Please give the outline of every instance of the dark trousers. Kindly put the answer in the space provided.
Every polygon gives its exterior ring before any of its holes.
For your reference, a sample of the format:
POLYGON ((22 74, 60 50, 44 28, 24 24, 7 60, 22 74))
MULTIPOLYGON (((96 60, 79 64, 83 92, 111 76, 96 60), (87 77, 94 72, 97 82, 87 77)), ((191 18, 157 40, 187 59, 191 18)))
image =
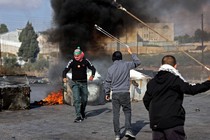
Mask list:
POLYGON ((113 93, 112 95, 112 99, 113 115, 113 122, 115 135, 120 135, 120 124, 119 120, 120 116, 120 113, 121 105, 125 116, 125 129, 127 130, 131 130, 131 110, 130 93, 128 92, 124 92, 122 93, 113 93))
POLYGON ((76 116, 79 117, 81 116, 81 113, 84 113, 86 108, 88 97, 88 92, 87 83, 73 82, 72 85, 73 96, 75 109, 76 113, 76 116))
POLYGON ((152 134, 153 140, 185 140, 187 139, 185 134, 184 127, 185 126, 177 126, 169 129, 154 131, 152 131, 152 134))

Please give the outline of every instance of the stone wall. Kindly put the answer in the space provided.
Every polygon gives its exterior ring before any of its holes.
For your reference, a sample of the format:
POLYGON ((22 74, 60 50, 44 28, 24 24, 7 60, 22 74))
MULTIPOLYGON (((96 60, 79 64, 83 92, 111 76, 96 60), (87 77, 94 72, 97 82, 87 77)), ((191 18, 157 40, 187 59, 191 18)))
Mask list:
POLYGON ((30 88, 29 83, 26 76, 24 75, 18 75, 20 76, 14 75, 2 75, 4 76, 0 76, 0 110, 14 110, 29 109, 30 107, 30 92, 31 92, 30 88))

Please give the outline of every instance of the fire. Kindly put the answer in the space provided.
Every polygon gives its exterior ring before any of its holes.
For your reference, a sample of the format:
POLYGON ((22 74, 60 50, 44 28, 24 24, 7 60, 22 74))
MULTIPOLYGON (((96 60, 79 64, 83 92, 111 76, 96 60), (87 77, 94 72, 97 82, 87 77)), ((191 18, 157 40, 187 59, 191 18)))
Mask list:
POLYGON ((62 90, 57 91, 59 92, 51 92, 44 100, 43 98, 43 102, 46 102, 44 103, 48 105, 63 104, 63 95, 62 90))

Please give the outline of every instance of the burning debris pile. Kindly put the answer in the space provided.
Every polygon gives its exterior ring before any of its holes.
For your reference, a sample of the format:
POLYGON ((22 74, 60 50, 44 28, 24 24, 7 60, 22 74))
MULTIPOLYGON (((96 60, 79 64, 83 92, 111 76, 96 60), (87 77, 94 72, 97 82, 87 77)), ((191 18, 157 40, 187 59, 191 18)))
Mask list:
POLYGON ((63 91, 61 90, 60 90, 56 92, 50 92, 52 93, 48 94, 48 96, 42 100, 38 101, 36 101, 31 105, 34 106, 39 106, 50 105, 54 105, 63 104, 63 97, 64 99, 63 95, 63 91))

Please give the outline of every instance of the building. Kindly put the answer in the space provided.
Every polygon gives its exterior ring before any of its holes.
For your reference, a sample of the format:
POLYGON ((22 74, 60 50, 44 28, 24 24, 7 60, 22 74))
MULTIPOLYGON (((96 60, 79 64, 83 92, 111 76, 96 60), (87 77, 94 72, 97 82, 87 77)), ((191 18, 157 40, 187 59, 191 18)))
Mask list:
POLYGON ((55 58, 58 58, 59 52, 59 45, 58 43, 54 43, 48 42, 48 35, 44 34, 39 34, 37 40, 39 43, 40 52, 39 53, 38 58, 44 58, 51 61, 54 61, 55 58))
MULTIPOLYGON (((21 43, 18 38, 19 38, 19 33, 20 35, 21 30, 15 30, 17 31, 9 32, 5 33, 0 35, 1 53, 4 54, 5 54, 5 56, 8 56, 10 54, 17 56, 18 51, 21 45, 21 43)), ((2 54, 1 56, 3 57, 3 56, 2 54)))
POLYGON ((130 32, 125 33, 125 35, 119 39, 123 42, 130 43, 139 41, 137 42, 173 42, 174 40, 174 24, 172 23, 147 23, 148 26, 145 26, 141 24, 139 24, 130 32))
MULTIPOLYGON (((1 57, 7 57, 14 56, 18 57, 18 52, 21 45, 21 42, 19 40, 19 36, 22 30, 17 29, 16 31, 5 33, 0 35, 0 49, 1 57)), ((51 59, 54 58, 58 57, 59 50, 58 45, 58 44, 49 43, 47 40, 47 35, 42 34, 38 34, 38 36, 37 41, 39 42, 38 46, 39 45, 40 50, 38 58, 44 58, 49 60, 53 60, 51 59)))
POLYGON ((141 26, 139 25, 138 29, 137 27, 137 32, 140 37, 141 37, 143 41, 174 41, 174 24, 172 23, 148 23, 147 25, 153 29, 154 30, 152 30, 145 26, 141 26))
MULTIPOLYGON (((134 52, 138 54, 139 52, 144 53, 152 53, 157 51, 158 52, 162 52, 167 51, 171 49, 175 49, 176 42, 174 40, 174 24, 172 23, 147 23, 148 26, 145 26, 141 24, 139 24, 131 31, 125 33, 125 35, 119 38, 120 42, 124 43, 131 47, 134 52)), ((113 41, 107 44, 107 50, 113 52, 119 48, 123 53, 126 53, 127 51, 125 46, 119 44, 120 43, 114 42, 113 41)))

